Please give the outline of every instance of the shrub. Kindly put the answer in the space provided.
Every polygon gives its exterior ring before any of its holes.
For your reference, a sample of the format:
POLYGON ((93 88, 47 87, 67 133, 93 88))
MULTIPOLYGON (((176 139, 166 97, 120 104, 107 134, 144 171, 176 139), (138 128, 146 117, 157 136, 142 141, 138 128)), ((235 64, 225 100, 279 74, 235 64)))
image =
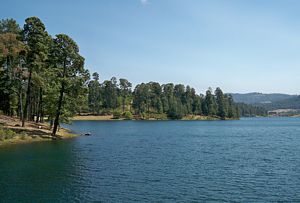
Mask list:
POLYGON ((146 118, 147 116, 148 115, 144 112, 142 113, 141 114, 141 119, 148 119, 146 118))
POLYGON ((154 117, 155 119, 160 120, 167 120, 168 119, 167 114, 162 113, 160 114, 155 114, 154 117))
POLYGON ((4 129, 0 128, 0 140, 4 140, 4 136, 5 134, 4 129))
POLYGON ((16 136, 16 133, 13 131, 9 129, 0 128, 0 140, 9 139, 10 139, 16 136))
POLYGON ((14 131, 7 129, 9 130, 5 130, 6 132, 5 140, 6 139, 11 139, 16 136, 16 133, 14 131))
POLYGON ((122 115, 123 114, 119 111, 117 110, 113 112, 113 119, 119 119, 122 115))
POLYGON ((180 112, 176 111, 168 111, 168 114, 167 114, 170 119, 176 119, 174 120, 182 119, 184 115, 180 112))
POLYGON ((21 132, 20 137, 22 140, 25 140, 27 135, 25 132, 21 132))
POLYGON ((133 116, 131 112, 130 111, 126 111, 125 113, 124 111, 124 118, 127 120, 132 120, 133 118, 133 116))

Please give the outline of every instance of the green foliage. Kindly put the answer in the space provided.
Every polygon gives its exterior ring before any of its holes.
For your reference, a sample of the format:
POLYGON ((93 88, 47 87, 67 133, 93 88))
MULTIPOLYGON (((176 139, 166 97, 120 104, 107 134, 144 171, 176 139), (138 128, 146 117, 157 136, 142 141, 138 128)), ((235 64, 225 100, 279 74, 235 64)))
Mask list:
POLYGON ((0 140, 12 139, 13 138, 18 135, 13 131, 9 129, 5 129, 1 127, 0 130, 0 140))
POLYGON ((117 103, 118 95, 117 80, 114 76, 111 80, 104 81, 104 82, 102 86, 103 103, 103 107, 106 108, 112 109, 116 109, 117 107, 118 101, 117 103))
POLYGON ((227 118, 228 112, 228 104, 221 89, 219 88, 218 87, 215 91, 217 107, 217 117, 218 115, 221 119, 225 120, 226 116, 227 118))
POLYGON ((133 118, 133 116, 131 112, 130 111, 126 111, 126 113, 125 111, 123 115, 126 120, 132 120, 133 118))
POLYGON ((115 110, 113 113, 113 119, 120 119, 122 115, 122 112, 118 110, 115 110))
POLYGON ((131 94, 131 90, 132 84, 126 79, 120 79, 119 82, 119 88, 120 86, 119 90, 122 100, 122 110, 124 113, 126 104, 127 99, 130 95, 131 94))
POLYGON ((257 106, 253 105, 246 104, 242 103, 237 103, 237 108, 240 113, 241 116, 245 117, 262 116, 267 116, 267 110, 262 107, 257 106))
POLYGON ((25 124, 25 118, 33 120, 34 116, 32 113, 32 103, 39 103, 38 112, 39 110, 38 116, 42 115, 42 106, 39 104, 42 104, 43 90, 43 78, 46 67, 46 62, 48 58, 49 50, 51 39, 46 30, 45 26, 39 18, 35 17, 31 17, 26 19, 23 29, 21 33, 23 43, 25 44, 28 50, 26 54, 25 59, 24 67, 28 73, 27 86, 26 94, 26 98, 24 106, 22 122, 22 126, 26 125, 25 124), (34 97, 32 98, 33 93, 34 97))
POLYGON ((136 86, 133 93, 133 107, 137 113, 145 117, 144 115, 149 118, 151 113, 156 113, 160 114, 164 113, 168 115, 169 118, 174 119, 180 119, 187 115, 196 115, 217 116, 222 119, 231 118, 238 118, 239 116, 234 103, 230 95, 224 95, 221 89, 217 88, 214 96, 211 89, 211 88, 206 92, 206 96, 201 95, 197 95, 194 88, 180 84, 175 85, 171 83, 170 84, 160 85, 154 82, 148 83, 143 83, 136 86))
POLYGON ((13 19, 4 19, 0 20, 0 34, 11 33, 17 34, 20 33, 21 30, 19 26, 15 20, 13 19))
POLYGON ((286 99, 281 100, 270 103, 256 104, 256 106, 263 108, 267 110, 284 109, 300 109, 300 96, 293 96, 293 97, 286 99))
POLYGON ((172 119, 182 119, 185 114, 184 113, 181 105, 177 103, 173 104, 172 104, 168 112, 167 111, 167 116, 172 119))
POLYGON ((99 74, 97 73, 93 73, 93 80, 91 80, 88 84, 88 103, 89 111, 93 113, 94 114, 99 114, 101 105, 101 89, 99 81, 99 74))
POLYGON ((213 94, 212 95, 212 90, 210 87, 206 92, 206 94, 203 105, 204 106, 203 109, 204 115, 208 116, 212 116, 217 114, 217 107, 216 100, 213 94))
POLYGON ((16 21, 12 19, 0 20, 0 99, 0 108, 5 114, 10 115, 14 115, 18 110, 18 104, 20 101, 20 97, 22 93, 22 84, 23 78, 21 65, 22 65, 26 51, 26 47, 20 40, 20 28, 16 21))
POLYGON ((85 92, 85 86, 86 82, 89 78, 89 74, 84 68, 84 59, 79 53, 79 48, 74 40, 68 36, 64 34, 58 34, 53 41, 53 46, 50 52, 51 62, 52 68, 56 75, 53 79, 57 85, 59 90, 57 93, 59 96, 57 102, 57 107, 55 111, 55 117, 53 131, 52 135, 56 134, 57 127, 59 123, 60 116, 65 116, 67 118, 76 113, 77 102, 79 97, 85 92))

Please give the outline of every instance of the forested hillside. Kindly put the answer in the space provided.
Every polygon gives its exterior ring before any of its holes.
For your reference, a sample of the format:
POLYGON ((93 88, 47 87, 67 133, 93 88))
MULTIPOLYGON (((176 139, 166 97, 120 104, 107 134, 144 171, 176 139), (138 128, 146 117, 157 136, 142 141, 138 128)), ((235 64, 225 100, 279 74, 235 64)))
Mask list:
POLYGON ((282 100, 267 104, 260 104, 258 105, 268 110, 283 109, 300 109, 300 96, 296 96, 291 98, 282 100))
POLYGON ((246 117, 264 116, 267 116, 268 114, 267 109, 261 106, 252 105, 243 103, 238 103, 235 105, 237 105, 241 116, 246 117))
POLYGON ((244 94, 236 93, 231 93, 232 96, 235 102, 243 103, 248 104, 257 104, 264 103, 264 104, 273 103, 282 100, 289 99, 297 96, 293 95, 283 94, 269 94, 257 93, 253 92, 255 93, 248 93, 244 94))
MULTIPOLYGON (((260 110, 257 112, 261 112, 262 109, 266 109, 264 110, 267 111, 279 109, 300 109, 300 96, 295 95, 281 94, 272 94, 252 93, 248 93, 246 94, 231 94, 235 102, 247 104, 251 104, 252 112, 254 111, 260 110), (252 108, 255 106, 256 110, 252 108)), ((243 106, 244 110, 248 111, 245 105, 239 105, 240 107, 243 106)), ((242 112, 246 112, 244 111, 240 112, 243 114, 242 112)))

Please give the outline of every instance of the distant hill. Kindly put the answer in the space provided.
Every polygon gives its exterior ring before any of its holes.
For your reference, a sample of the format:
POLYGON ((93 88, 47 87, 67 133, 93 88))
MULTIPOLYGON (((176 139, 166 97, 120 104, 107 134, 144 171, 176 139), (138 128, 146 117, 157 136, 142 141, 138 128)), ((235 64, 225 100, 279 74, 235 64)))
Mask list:
POLYGON ((264 103, 257 104, 255 105, 262 107, 263 107, 267 110, 284 109, 300 109, 300 96, 294 96, 294 97, 282 100, 276 101, 272 103, 268 103, 262 104, 264 103))
POLYGON ((266 94, 254 92, 252 93, 241 94, 239 93, 228 93, 231 94, 235 102, 249 104, 271 104, 275 102, 281 101, 289 99, 292 99, 297 97, 296 95, 282 94, 277 93, 271 94, 266 94))

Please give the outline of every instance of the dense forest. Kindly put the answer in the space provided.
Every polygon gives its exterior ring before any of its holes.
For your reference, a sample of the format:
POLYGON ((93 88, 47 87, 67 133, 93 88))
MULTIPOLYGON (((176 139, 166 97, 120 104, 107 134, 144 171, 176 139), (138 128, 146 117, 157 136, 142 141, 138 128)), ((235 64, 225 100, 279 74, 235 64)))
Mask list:
POLYGON ((127 118, 131 118, 132 114, 137 115, 141 118, 163 118, 163 116, 173 119, 180 119, 186 115, 201 115, 218 117, 222 119, 229 118, 239 118, 239 112, 230 95, 223 94, 222 90, 218 87, 213 93, 212 89, 208 89, 205 96, 196 94, 195 89, 181 84, 177 84, 175 85, 171 83, 161 85, 157 82, 141 83, 136 86, 132 92, 132 84, 127 79, 119 79, 119 81, 114 77, 101 83, 99 81, 99 74, 94 72, 93 79, 88 83, 87 106, 80 112, 89 112, 95 114, 114 114, 115 117, 125 116, 127 118))
POLYGON ((127 79, 118 79, 114 77, 101 83, 99 73, 93 73, 91 77, 89 72, 84 66, 84 59, 80 54, 78 44, 65 34, 59 34, 54 37, 50 36, 41 20, 35 16, 26 19, 22 29, 14 19, 0 20, 0 111, 4 114, 11 116, 18 116, 22 122, 22 126, 26 126, 26 121, 43 122, 45 118, 53 124, 53 136, 55 136, 59 123, 65 121, 70 117, 77 114, 91 114, 102 115, 113 114, 115 118, 123 117, 130 119, 134 117, 142 119, 161 118, 180 119, 187 115, 200 115, 222 119, 233 118, 239 118, 242 106, 234 103, 231 95, 224 94, 219 87, 214 91, 209 87, 205 95, 197 94, 194 88, 180 84, 161 84, 154 82, 144 83, 136 85, 133 90, 132 84, 127 79))
POLYGON ((236 103, 236 104, 238 107, 240 115, 244 117, 249 117, 262 116, 266 116, 268 115, 268 111, 263 107, 260 106, 247 104, 243 103, 236 103))

